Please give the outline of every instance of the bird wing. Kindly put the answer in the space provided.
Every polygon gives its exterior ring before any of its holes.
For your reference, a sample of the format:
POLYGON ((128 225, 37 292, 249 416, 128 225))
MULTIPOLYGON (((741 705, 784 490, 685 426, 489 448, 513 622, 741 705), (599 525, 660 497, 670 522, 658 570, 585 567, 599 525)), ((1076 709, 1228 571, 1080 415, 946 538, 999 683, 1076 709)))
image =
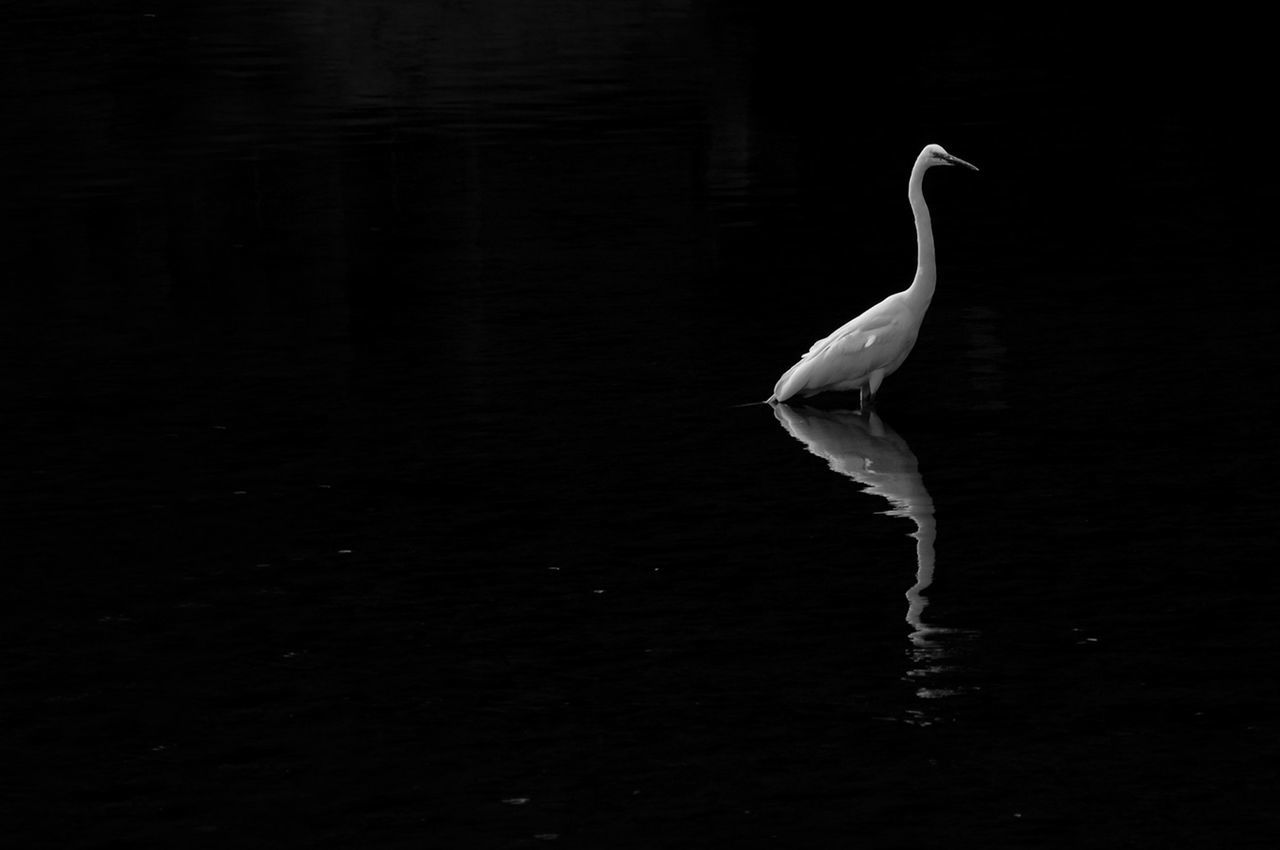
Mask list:
POLYGON ((886 309, 869 311, 846 324, 829 336, 816 342, 807 354, 780 379, 774 391, 777 400, 785 400, 800 392, 813 393, 831 389, 851 388, 875 370, 886 367, 901 359, 914 343, 914 332, 906 314, 901 310, 886 309))

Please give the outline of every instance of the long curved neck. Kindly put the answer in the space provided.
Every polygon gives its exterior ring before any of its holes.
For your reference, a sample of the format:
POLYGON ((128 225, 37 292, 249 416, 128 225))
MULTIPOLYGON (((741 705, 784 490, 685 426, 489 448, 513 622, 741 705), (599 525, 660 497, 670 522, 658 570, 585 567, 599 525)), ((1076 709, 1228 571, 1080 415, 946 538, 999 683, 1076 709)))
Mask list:
POLYGON ((936 265, 934 243, 929 211, 923 195, 923 180, 927 168, 925 159, 922 155, 916 162, 912 171, 909 184, 909 199, 916 223, 918 247, 918 257, 916 273, 912 285, 907 291, 907 296, 914 303, 926 308, 931 299, 935 288, 936 280, 936 265))

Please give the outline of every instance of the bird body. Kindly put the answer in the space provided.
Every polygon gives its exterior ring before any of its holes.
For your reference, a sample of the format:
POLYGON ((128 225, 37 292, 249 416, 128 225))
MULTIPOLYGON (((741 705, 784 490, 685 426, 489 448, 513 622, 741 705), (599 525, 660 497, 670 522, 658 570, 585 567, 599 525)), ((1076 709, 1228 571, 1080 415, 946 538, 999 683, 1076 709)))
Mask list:
POLYGON ((784 402, 796 396, 805 397, 824 392, 860 390, 864 407, 873 400, 884 378, 898 369, 913 348, 934 291, 936 270, 931 223, 922 190, 924 171, 935 165, 962 165, 977 171, 976 167, 949 154, 938 145, 926 145, 916 160, 909 183, 909 198, 916 222, 918 245, 918 261, 915 279, 909 289, 891 295, 813 345, 806 354, 779 379, 769 403, 784 402))
POLYGON ((897 370, 914 346, 927 303, 912 308, 905 293, 896 293, 850 321, 828 336, 814 343, 807 354, 779 379, 774 391, 774 400, 785 401, 797 395, 808 396, 827 391, 846 391, 868 387, 868 392, 875 393, 883 378, 897 370))

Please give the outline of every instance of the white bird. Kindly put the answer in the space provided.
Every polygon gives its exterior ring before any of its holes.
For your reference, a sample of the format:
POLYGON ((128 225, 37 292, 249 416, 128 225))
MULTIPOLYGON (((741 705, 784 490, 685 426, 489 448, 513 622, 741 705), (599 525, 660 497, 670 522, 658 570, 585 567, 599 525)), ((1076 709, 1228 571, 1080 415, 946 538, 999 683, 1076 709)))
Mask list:
POLYGON ((936 271, 934 244, 929 211, 924 199, 922 187, 925 171, 936 165, 961 165, 976 171, 975 166, 949 154, 939 144, 926 145, 916 160, 910 176, 908 194, 917 229, 918 263, 914 280, 907 290, 893 294, 812 345, 808 352, 778 380, 769 403, 784 402, 798 395, 804 397, 824 392, 860 389, 861 405, 865 408, 872 402, 884 378, 898 369, 911 351, 935 289, 936 271))

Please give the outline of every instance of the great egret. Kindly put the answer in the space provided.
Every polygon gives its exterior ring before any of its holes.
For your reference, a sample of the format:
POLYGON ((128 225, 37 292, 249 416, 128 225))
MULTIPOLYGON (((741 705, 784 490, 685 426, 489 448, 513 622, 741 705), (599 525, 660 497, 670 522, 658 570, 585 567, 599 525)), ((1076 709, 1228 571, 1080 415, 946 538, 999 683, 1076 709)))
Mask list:
POLYGON ((934 245, 929 211, 924 199, 922 187, 925 171, 936 165, 960 165, 978 171, 975 166, 949 154, 938 144, 925 145, 914 163, 909 182, 909 199, 916 223, 918 246, 918 263, 914 280, 907 290, 893 294, 842 326, 830 335, 814 343, 808 352, 778 380, 769 403, 784 402, 797 395, 805 397, 824 392, 859 389, 862 408, 867 407, 873 400, 884 378, 898 369, 911 351, 935 289, 936 269, 934 245))

